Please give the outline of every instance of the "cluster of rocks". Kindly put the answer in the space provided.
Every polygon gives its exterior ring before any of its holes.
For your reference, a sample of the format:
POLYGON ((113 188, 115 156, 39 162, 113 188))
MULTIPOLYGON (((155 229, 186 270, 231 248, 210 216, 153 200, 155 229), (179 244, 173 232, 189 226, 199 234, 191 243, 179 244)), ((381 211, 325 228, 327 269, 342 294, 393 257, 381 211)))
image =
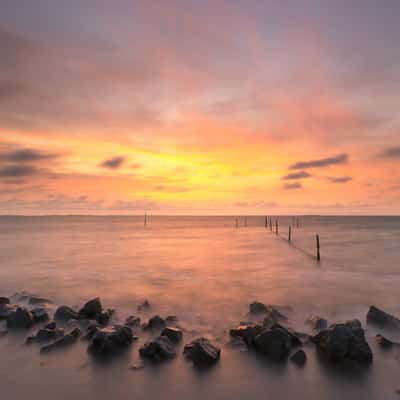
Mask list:
MULTIPOLYGON (((94 355, 106 356, 113 355, 128 347, 132 342, 138 339, 135 333, 140 329, 153 337, 139 348, 139 353, 142 358, 154 362, 159 362, 177 357, 183 338, 183 332, 177 324, 178 320, 176 316, 169 316, 165 318, 155 315, 142 324, 140 317, 134 315, 128 316, 123 324, 109 325, 114 313, 113 309, 104 309, 99 297, 88 301, 79 310, 63 305, 56 309, 53 321, 49 322, 49 315, 44 305, 50 301, 39 297, 24 295, 22 300, 26 305, 12 303, 8 297, 0 297, 0 319, 6 320, 7 327, 11 329, 29 329, 35 324, 41 324, 36 332, 27 337, 26 343, 39 343, 43 353, 70 346, 80 338, 88 341, 87 351, 94 355)), ((315 346, 319 355, 330 362, 353 362, 368 364, 372 362, 374 356, 366 339, 364 330, 360 321, 356 319, 340 323, 329 325, 327 320, 319 316, 314 316, 305 321, 313 331, 313 335, 295 331, 288 326, 289 320, 277 307, 253 301, 249 306, 249 315, 254 322, 241 322, 234 328, 230 329, 229 334, 233 341, 264 355, 269 358, 276 361, 289 359, 299 366, 303 366, 307 360, 306 352, 301 348, 306 344, 315 346)), ((183 346, 183 355, 197 366, 210 366, 220 359, 221 349, 204 337, 200 337, 183 346)), ((400 320, 372 305, 367 314, 367 323, 380 327, 394 329, 400 329, 400 320)), ((388 349, 398 344, 379 334, 376 337, 377 344, 384 349, 388 349)), ((150 309, 149 301, 145 301, 138 307, 138 311, 150 309)))

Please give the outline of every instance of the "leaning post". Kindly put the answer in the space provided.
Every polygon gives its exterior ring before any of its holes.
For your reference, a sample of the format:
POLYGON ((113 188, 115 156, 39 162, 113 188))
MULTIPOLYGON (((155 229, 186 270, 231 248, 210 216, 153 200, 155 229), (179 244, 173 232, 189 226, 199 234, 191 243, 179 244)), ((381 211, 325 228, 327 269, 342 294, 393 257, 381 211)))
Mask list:
POLYGON ((320 235, 316 234, 316 242, 317 258, 318 263, 320 260, 320 241, 319 236, 320 235))

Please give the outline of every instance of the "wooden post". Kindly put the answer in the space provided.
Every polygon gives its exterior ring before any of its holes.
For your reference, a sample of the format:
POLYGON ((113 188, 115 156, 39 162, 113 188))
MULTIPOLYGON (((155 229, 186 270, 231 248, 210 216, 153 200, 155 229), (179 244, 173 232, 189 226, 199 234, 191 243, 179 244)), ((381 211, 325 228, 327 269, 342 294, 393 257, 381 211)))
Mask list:
POLYGON ((288 242, 291 243, 291 226, 289 226, 288 235, 288 242))
POLYGON ((236 228, 238 228, 238 218, 237 217, 235 218, 236 224, 236 228))
POLYGON ((272 218, 270 218, 269 223, 271 233, 273 229, 272 228, 272 218))
POLYGON ((247 227, 247 217, 244 217, 244 226, 247 227))
POLYGON ((266 215, 265 220, 265 229, 269 228, 268 227, 268 218, 266 215))
POLYGON ((147 224, 147 212, 145 212, 144 219, 144 226, 148 225, 147 224))
POLYGON ((316 234, 316 242, 317 256, 317 260, 319 263, 320 259, 320 243, 319 236, 320 235, 316 234))
POLYGON ((276 220, 275 227, 276 232, 275 232, 277 236, 278 234, 278 220, 276 220))

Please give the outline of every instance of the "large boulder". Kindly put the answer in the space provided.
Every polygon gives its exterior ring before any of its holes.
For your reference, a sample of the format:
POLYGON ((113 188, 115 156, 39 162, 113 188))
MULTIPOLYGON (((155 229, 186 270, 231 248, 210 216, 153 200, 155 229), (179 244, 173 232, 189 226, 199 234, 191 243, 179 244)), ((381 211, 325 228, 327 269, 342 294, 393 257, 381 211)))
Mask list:
POLYGON ((327 329, 320 332, 314 336, 312 340, 316 345, 319 352, 327 359, 331 361, 339 361, 349 360, 364 363, 371 363, 373 358, 371 350, 365 338, 364 330, 362 329, 361 324, 358 320, 354 320, 341 324, 336 324, 327 329))
POLYGON ((292 348, 292 337, 288 331, 279 326, 277 326, 270 329, 265 329, 259 334, 254 338, 254 344, 257 349, 264 354, 275 360, 281 360, 287 357, 289 353, 292 348))
POLYGON ((71 319, 75 319, 75 320, 79 319, 79 316, 77 312, 68 306, 63 305, 59 307, 58 307, 54 315, 54 319, 56 320, 63 321, 67 321, 71 319))
POLYGON ((371 306, 368 312, 366 317, 367 321, 367 323, 377 325, 383 327, 399 329, 400 327, 400 319, 399 319, 392 315, 374 306, 371 306))
POLYGON ((137 306, 137 310, 138 312, 147 311, 151 308, 151 306, 148 300, 146 299, 137 306))
POLYGON ((207 366, 215 363, 219 360, 220 356, 221 350, 210 342, 208 339, 202 337, 195 340, 188 344, 184 348, 184 355, 193 362, 194 365, 199 366, 207 366))
POLYGON ((17 309, 10 314, 7 318, 7 326, 10 328, 28 328, 32 326, 34 322, 34 318, 31 312, 25 308, 23 307, 18 307, 17 309))
POLYGON ((76 327, 66 335, 62 336, 58 339, 51 343, 42 347, 41 346, 40 352, 45 353, 55 350, 67 347, 71 345, 77 341, 79 337, 81 332, 79 328, 76 327))
POLYGON ((263 329, 263 327, 259 325, 255 324, 250 324, 246 325, 240 325, 236 327, 231 329, 229 333, 231 337, 235 338, 239 337, 243 339, 246 344, 248 345, 252 344, 252 343, 254 339, 263 329))
POLYGON ((169 338, 170 341, 174 343, 178 343, 182 340, 183 334, 181 330, 177 328, 173 327, 165 327, 161 333, 161 336, 165 336, 169 338))
POLYGON ((139 353, 141 357, 147 358, 153 361, 158 362, 167 359, 175 357, 176 351, 173 344, 170 339, 166 336, 160 336, 155 339, 147 342, 139 349, 139 353))
POLYGON ((91 337, 88 349, 91 353, 103 355, 111 355, 124 348, 131 344, 134 339, 137 339, 133 335, 132 330, 126 326, 122 326, 116 325, 110 328, 93 328, 91 337))
POLYGON ((101 301, 99 297, 97 297, 93 299, 86 302, 84 306, 80 309, 78 315, 79 313, 80 318, 93 319, 97 319, 98 317, 102 312, 102 306, 101 301))

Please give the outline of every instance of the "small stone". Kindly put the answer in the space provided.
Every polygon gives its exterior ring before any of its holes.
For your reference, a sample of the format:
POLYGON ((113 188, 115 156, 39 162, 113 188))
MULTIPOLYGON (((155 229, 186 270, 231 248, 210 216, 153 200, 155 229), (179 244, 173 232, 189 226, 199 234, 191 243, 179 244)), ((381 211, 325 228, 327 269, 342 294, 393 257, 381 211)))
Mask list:
POLYGON ((45 329, 56 329, 56 322, 54 321, 52 321, 50 322, 45 325, 44 326, 45 329))
POLYGON ((261 302, 255 301, 249 304, 249 310, 251 314, 255 314, 266 313, 267 311, 267 306, 261 302))
POLYGON ((54 342, 42 347, 40 350, 43 353, 52 351, 61 348, 67 347, 76 342, 78 339, 81 333, 79 328, 74 328, 72 331, 65 335, 55 341, 54 342))
POLYGON ((151 341, 147 342, 139 349, 139 353, 141 357, 147 358, 153 361, 157 362, 162 361, 166 359, 172 358, 176 356, 176 352, 173 344, 168 337, 164 336, 160 336, 155 339, 151 341))
POLYGON ((218 347, 214 346, 208 339, 202 337, 195 340, 188 344, 184 348, 184 355, 189 359, 197 366, 207 366, 215 363, 219 360, 221 351, 218 347))
POLYGON ((140 318, 132 315, 128 317, 127 318, 125 321, 125 325, 129 326, 136 327, 140 326, 140 322, 141 322, 140 318))
POLYGON ((307 360, 307 358, 306 353, 302 350, 297 350, 290 358, 290 360, 299 366, 304 366, 307 360))
POLYGON ((43 308, 34 308, 36 309, 32 309, 31 312, 33 316, 35 322, 43 322, 48 320, 49 318, 47 311, 43 308))
POLYGON ((148 300, 147 299, 145 300, 137 306, 137 311, 140 312, 149 310, 151 307, 151 306, 148 300))
POLYGON ((63 306, 58 307, 54 315, 54 319, 56 320, 67 321, 71 319, 75 319, 78 320, 79 316, 77 312, 71 308, 67 306, 63 305, 63 306))
POLYGON ((9 315, 7 319, 7 323, 8 327, 13 328, 28 328, 33 325, 34 321, 33 316, 31 312, 25 308, 21 307, 19 307, 9 315))
POLYGON ((149 320, 146 325, 145 323, 144 329, 147 330, 147 329, 154 330, 161 329, 165 327, 165 320, 158 315, 156 315, 149 319, 149 320))
POLYGON ((166 317, 165 320, 166 325, 173 325, 177 324, 178 321, 178 317, 174 315, 170 315, 166 317))
POLYGON ((376 337, 376 341, 382 348, 387 349, 388 349, 393 347, 394 343, 380 334, 377 334, 376 337))
POLYGON ((161 336, 165 336, 169 338, 171 342, 175 343, 179 343, 182 340, 183 334, 181 330, 177 328, 171 327, 165 327, 161 333, 161 336))
POLYGON ((31 343, 33 341, 45 341, 54 339, 62 337, 64 334, 64 329, 59 328, 51 329, 46 328, 42 328, 38 330, 38 332, 34 335, 32 335, 27 338, 27 343, 31 343))
POLYGON ((101 301, 99 297, 93 298, 95 299, 90 300, 80 309, 78 315, 79 313, 80 318, 95 319, 97 319, 100 314, 101 314, 102 310, 102 306, 101 301))
POLYGON ((237 327, 230 330, 230 336, 233 337, 240 337, 244 340, 247 345, 250 345, 253 341, 256 336, 263 330, 263 326, 252 324, 248 324, 250 325, 240 325, 237 327))
POLYGON ((374 306, 371 306, 367 314, 367 323, 373 324, 384 327, 395 328, 397 329, 400 328, 400 320, 394 316, 374 306))

